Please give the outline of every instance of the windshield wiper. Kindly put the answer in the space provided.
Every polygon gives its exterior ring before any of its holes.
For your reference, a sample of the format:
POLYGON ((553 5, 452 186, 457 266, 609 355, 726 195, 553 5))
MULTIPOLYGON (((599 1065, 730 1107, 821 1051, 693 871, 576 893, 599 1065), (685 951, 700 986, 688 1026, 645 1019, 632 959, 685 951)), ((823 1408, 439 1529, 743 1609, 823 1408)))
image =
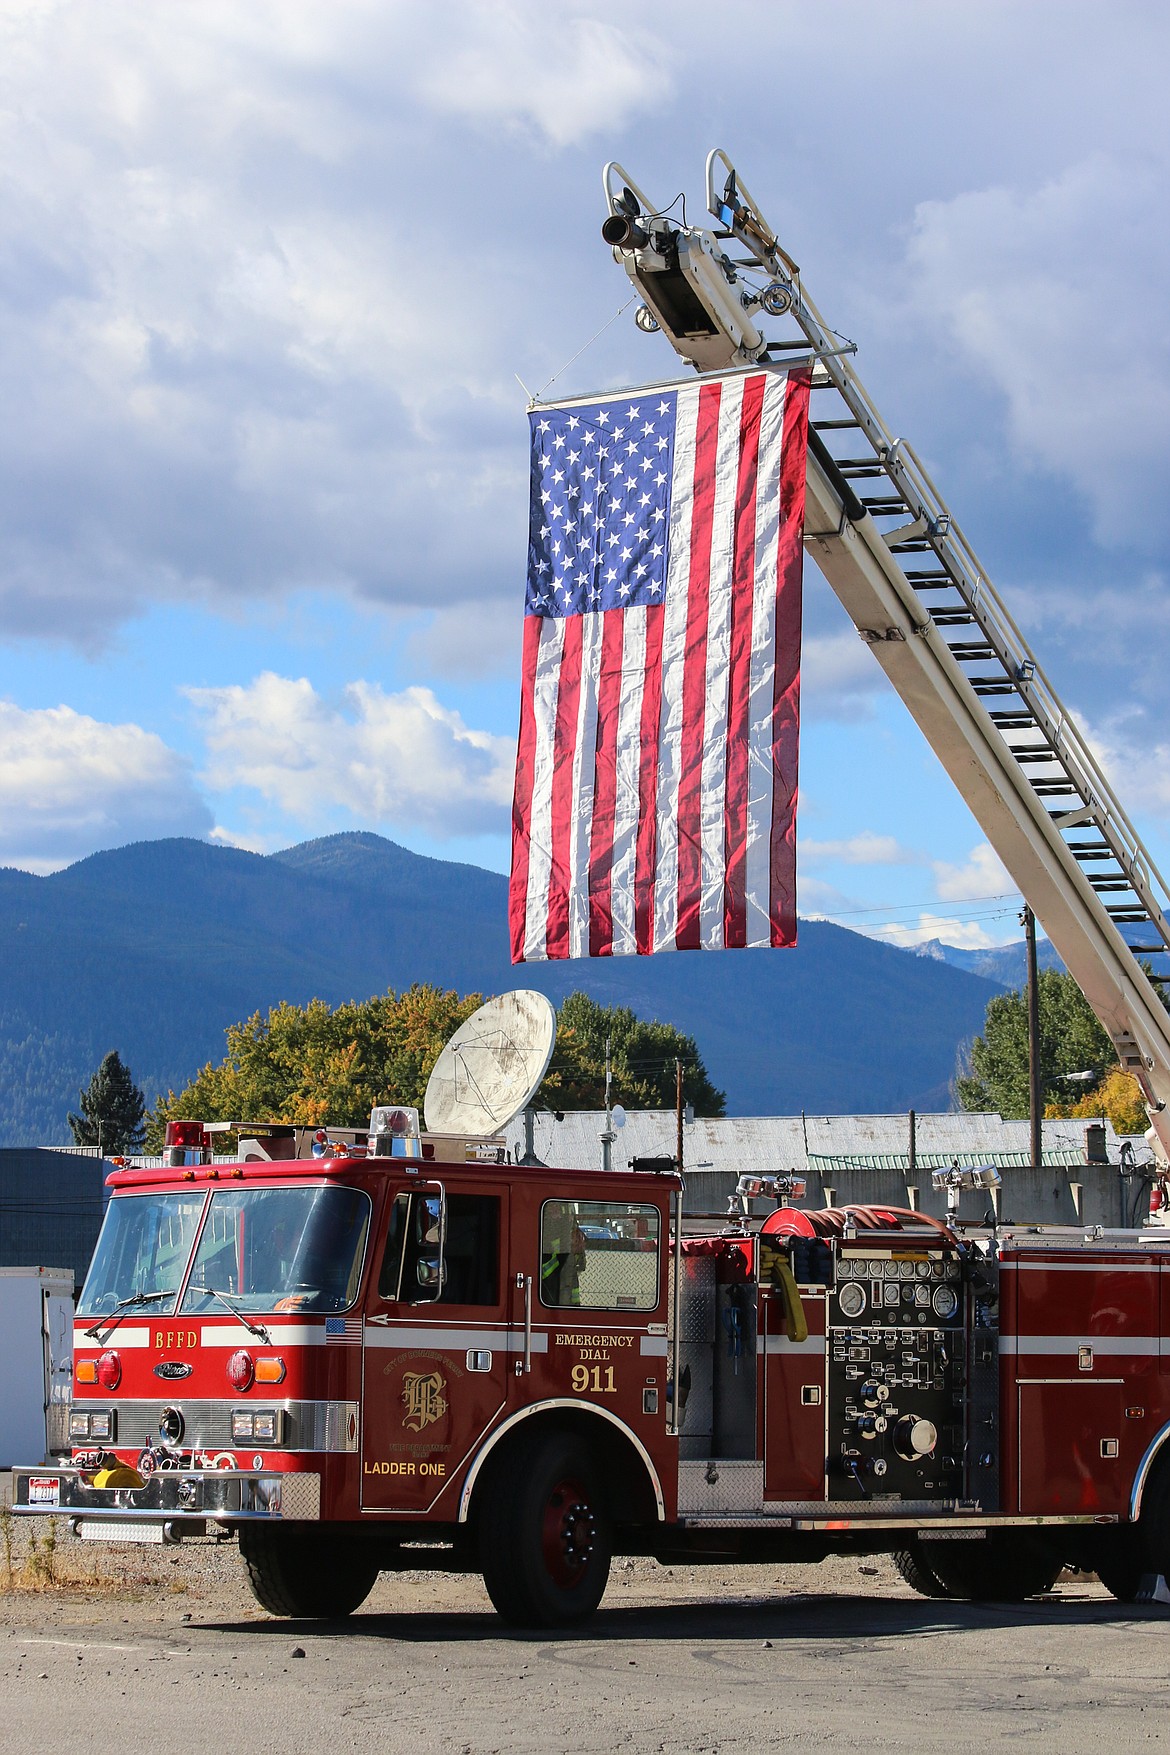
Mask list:
POLYGON ((268 1345, 272 1344, 269 1330, 261 1323, 252 1321, 244 1311, 226 1294, 214 1287, 202 1287, 197 1289, 217 1299, 228 1308, 247 1329, 268 1345))
POLYGON ((158 1291, 138 1291, 118 1301, 110 1311, 84 1333, 89 1337, 101 1340, 103 1329, 108 1333, 120 1322, 123 1313, 136 1306, 175 1297, 175 1290, 158 1291))

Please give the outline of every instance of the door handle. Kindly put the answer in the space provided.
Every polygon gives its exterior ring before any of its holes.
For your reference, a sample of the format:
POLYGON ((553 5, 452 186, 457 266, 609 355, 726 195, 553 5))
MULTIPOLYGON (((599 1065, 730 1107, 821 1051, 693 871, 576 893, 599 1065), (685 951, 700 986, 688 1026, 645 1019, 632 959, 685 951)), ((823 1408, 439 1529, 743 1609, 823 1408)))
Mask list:
POLYGON ((515 1282, 517 1288, 522 1289, 524 1298, 524 1345, 523 1358, 515 1361, 515 1375, 529 1374, 531 1370, 532 1336, 532 1276, 517 1272, 515 1282))

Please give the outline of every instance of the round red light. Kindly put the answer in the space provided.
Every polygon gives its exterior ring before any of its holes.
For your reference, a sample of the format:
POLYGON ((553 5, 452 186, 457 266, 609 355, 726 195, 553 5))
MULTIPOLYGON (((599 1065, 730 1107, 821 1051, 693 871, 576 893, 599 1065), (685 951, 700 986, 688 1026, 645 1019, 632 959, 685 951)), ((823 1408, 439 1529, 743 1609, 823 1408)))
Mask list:
POLYGON ((245 1350, 241 1349, 232 1354, 228 1360, 226 1370, 231 1385, 238 1391, 244 1391, 250 1388, 254 1380, 254 1365, 250 1354, 245 1350))
POLYGON ((102 1353, 97 1362, 96 1371, 98 1383, 105 1389, 112 1391, 118 1387, 122 1374, 122 1366, 119 1354, 115 1351, 111 1350, 102 1353))

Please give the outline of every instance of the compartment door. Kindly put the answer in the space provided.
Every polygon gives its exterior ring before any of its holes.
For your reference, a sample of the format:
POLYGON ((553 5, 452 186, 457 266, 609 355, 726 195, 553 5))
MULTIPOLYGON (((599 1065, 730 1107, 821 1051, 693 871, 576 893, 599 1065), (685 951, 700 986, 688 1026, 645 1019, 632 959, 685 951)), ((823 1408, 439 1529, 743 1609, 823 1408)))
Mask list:
POLYGON ((380 1271, 363 1326, 362 1510, 425 1514, 449 1485, 462 1478, 463 1463, 505 1408, 517 1336, 508 1258, 508 1192, 506 1186, 478 1185, 474 1193, 448 1192, 444 1284, 439 1299, 421 1299, 416 1245, 424 1228, 413 1205, 429 1191, 417 1188, 398 1196, 390 1219, 380 1271))
POLYGON ((1118 1381, 1032 1381, 1019 1382, 1019 1424, 1018 1428, 1019 1510, 1024 1515, 1071 1515, 1122 1513, 1128 1509, 1130 1488, 1141 1453, 1141 1433, 1131 1427, 1132 1438, 1127 1434, 1124 1413, 1124 1385, 1118 1381))
POLYGON ((782 1301, 774 1291, 763 1289, 760 1300, 759 1368, 763 1376, 762 1411, 762 1437, 764 1468, 764 1501, 824 1501, 826 1497, 826 1428, 827 1408, 825 1298, 802 1296, 809 1335, 800 1345, 789 1339, 784 1322, 782 1301))

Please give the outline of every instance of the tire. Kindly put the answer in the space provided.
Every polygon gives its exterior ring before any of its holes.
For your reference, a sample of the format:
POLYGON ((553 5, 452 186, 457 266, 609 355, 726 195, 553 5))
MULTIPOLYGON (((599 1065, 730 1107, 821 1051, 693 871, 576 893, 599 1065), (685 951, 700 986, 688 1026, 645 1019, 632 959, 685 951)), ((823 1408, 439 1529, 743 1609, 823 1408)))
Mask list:
POLYGON ((367 1597, 380 1571, 375 1561, 362 1553, 357 1538, 327 1525, 300 1525, 268 1526, 259 1523, 243 1525, 238 1536, 251 1590, 262 1607, 281 1617, 337 1619, 350 1615, 367 1597))
POLYGON ((1136 1600, 1144 1576, 1152 1570, 1152 1562, 1145 1553, 1142 1534, 1137 1526, 1129 1525, 1108 1533, 1103 1532, 1089 1563, 1102 1585, 1118 1602, 1131 1603, 1136 1600))
POLYGON ((899 1573, 908 1585, 922 1596, 933 1599, 945 1599, 950 1594, 927 1559, 923 1544, 913 1539, 908 1547, 894 1552, 892 1557, 899 1573))
POLYGON ((930 1564, 948 1598, 1016 1604, 1051 1591, 1065 1563, 1024 1532, 990 1532, 982 1540, 958 1542, 941 1541, 931 1544, 930 1564))
POLYGON ((553 1628, 581 1622, 596 1610, 608 1582, 612 1537, 598 1472, 588 1449, 568 1433, 535 1434, 506 1449, 485 1481, 479 1515, 481 1571, 491 1601, 503 1620, 520 1627, 553 1628))

